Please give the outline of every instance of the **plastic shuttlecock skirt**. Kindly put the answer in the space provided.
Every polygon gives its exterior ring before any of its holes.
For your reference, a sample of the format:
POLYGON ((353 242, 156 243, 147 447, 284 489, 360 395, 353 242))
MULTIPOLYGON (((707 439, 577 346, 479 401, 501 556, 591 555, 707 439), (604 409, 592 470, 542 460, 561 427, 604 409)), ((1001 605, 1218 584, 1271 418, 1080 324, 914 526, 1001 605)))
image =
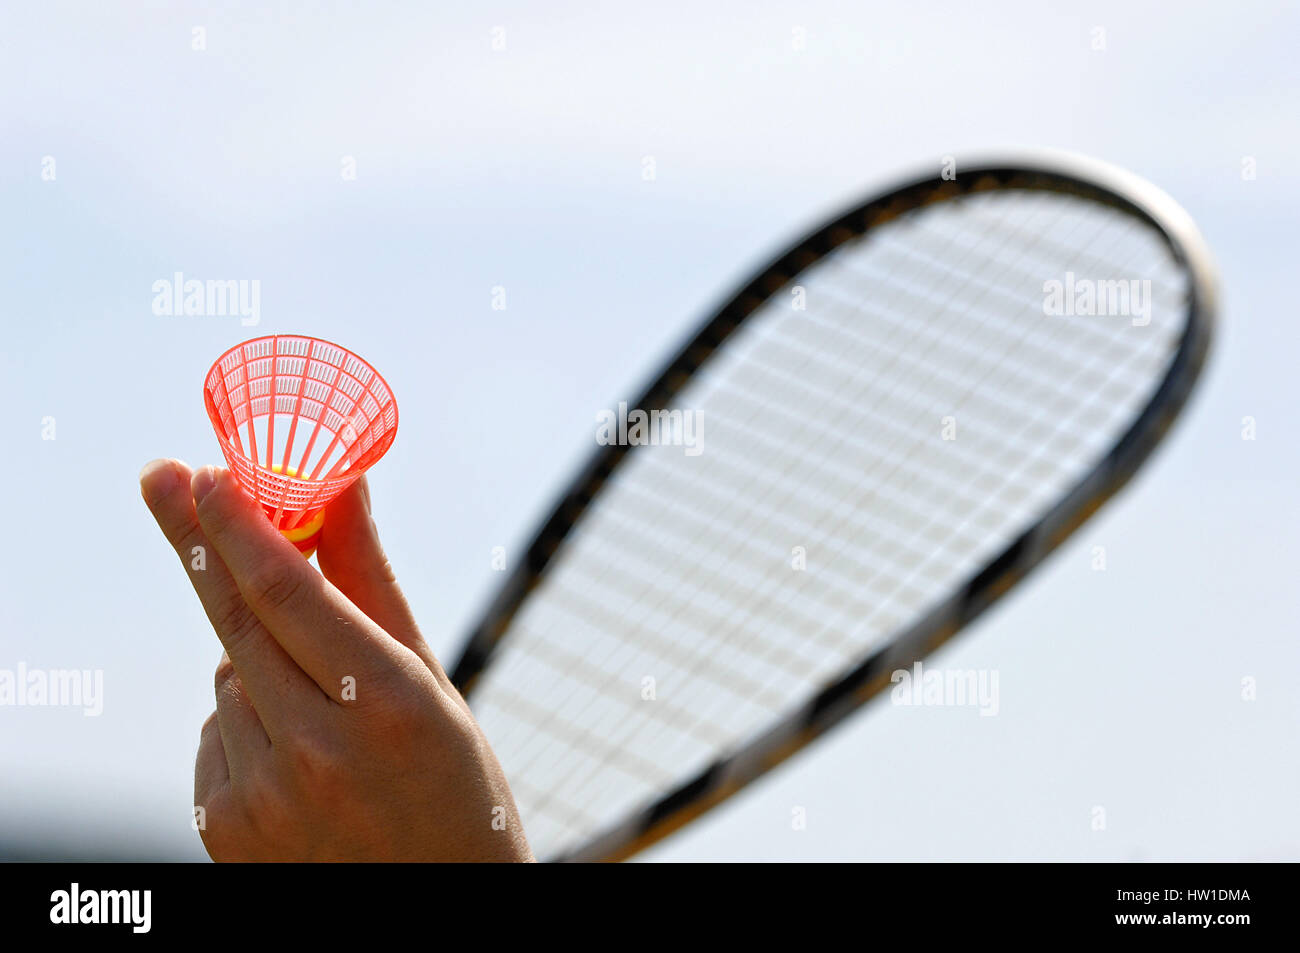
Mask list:
POLYGON ((376 370, 357 355, 337 345, 310 337, 278 334, 249 340, 227 351, 213 365, 204 383, 205 404, 229 468, 242 488, 259 503, 274 526, 308 557, 314 552, 324 521, 324 508, 380 458, 392 444, 397 428, 397 407, 390 389, 376 370))

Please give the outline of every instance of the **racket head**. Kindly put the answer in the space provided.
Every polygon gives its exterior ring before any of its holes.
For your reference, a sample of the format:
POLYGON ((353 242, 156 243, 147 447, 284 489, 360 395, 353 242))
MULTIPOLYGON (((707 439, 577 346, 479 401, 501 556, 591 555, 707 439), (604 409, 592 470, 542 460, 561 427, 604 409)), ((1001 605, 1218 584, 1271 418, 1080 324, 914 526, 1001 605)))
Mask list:
MULTIPOLYGON (((682 623, 682 605, 663 629, 649 625, 660 607, 621 620, 608 606, 573 610, 558 594, 592 578, 572 566, 603 559, 616 577, 617 552, 596 536, 626 517, 631 484, 670 448, 622 443, 599 446, 546 518, 467 641, 451 676, 479 718, 511 782, 533 847, 543 859, 610 860, 629 856, 681 826, 801 748, 888 686, 891 672, 906 668, 952 636, 1010 589, 1126 482, 1157 445, 1184 405, 1204 364, 1216 310, 1216 279, 1208 249, 1189 216, 1161 190, 1110 164, 1061 153, 1040 152, 973 162, 953 174, 913 176, 821 224, 760 268, 705 321, 629 406, 650 411, 694 404, 708 421, 710 405, 744 390, 743 372, 765 366, 764 337, 800 331, 798 316, 779 314, 786 295, 807 284, 807 296, 843 290, 826 276, 833 265, 849 273, 866 261, 862 299, 875 299, 871 276, 889 288, 912 256, 936 256, 934 274, 919 266, 913 293, 950 285, 948 298, 904 297, 902 289, 875 315, 845 303, 841 323, 805 349, 827 362, 886 334, 903 335, 882 374, 915 357, 924 366, 925 321, 959 317, 934 337, 968 328, 959 310, 979 296, 978 314, 1023 330, 1027 340, 1053 320, 1070 329, 1062 349, 1078 348, 1110 316, 1033 314, 1063 264, 1105 261, 1100 279, 1133 274, 1155 283, 1146 300, 1157 319, 1113 335, 1122 366, 1145 360, 1130 382, 1116 382, 1116 406, 1104 423, 1090 424, 1069 401, 1086 399, 1061 386, 1058 417, 1038 422, 1042 447, 1062 455, 1072 430, 1093 427, 1089 441, 1028 503, 1001 488, 992 496, 1009 510, 982 541, 874 631, 810 668, 812 679, 773 699, 772 711, 729 726, 703 689, 680 707, 676 727, 718 728, 680 757, 639 758, 655 746, 653 732, 617 729, 621 719, 655 726, 659 710, 636 694, 646 655, 637 643, 656 642, 690 679, 733 652, 737 683, 718 690, 743 709, 746 694, 772 687, 743 668, 748 632, 783 614, 799 620, 797 595, 747 621, 727 622, 722 643, 682 623), (577 630, 626 621, 627 635, 608 644, 577 630), (960 267, 943 264, 943 255, 978 254, 1001 234, 1010 244, 960 267), (1086 250, 1054 215, 1100 229, 1086 250), (593 659, 618 656, 621 638, 632 667, 583 670, 593 659), (598 801, 609 777, 639 774, 639 783, 613 781, 605 803, 574 805, 591 790, 598 801), (554 636, 565 614, 590 617, 554 636), (551 672, 551 683, 537 689, 537 673, 551 672), (1154 324, 1146 343, 1126 348, 1154 324)), ((1004 379, 986 375, 982 388, 1025 403, 1021 415, 1000 422, 985 409, 987 447, 1000 450, 1013 425, 1031 437, 1029 399, 1042 382, 1017 388, 1011 370, 1029 380, 1036 370, 1033 358, 1022 352, 1004 379)), ((862 470, 864 498, 840 491, 834 505, 879 507, 887 484, 871 466, 862 470)), ((896 411, 843 417, 863 431, 843 445, 868 448, 896 411)), ((827 492, 838 460, 830 453, 794 485, 799 492, 827 492)), ((668 490, 702 485, 721 490, 714 505, 726 506, 729 487, 716 479, 666 476, 668 490)), ((936 381, 966 372, 959 355, 935 360, 936 381)), ((672 549, 673 533, 655 539, 654 519, 643 525, 646 550, 672 549)), ((635 610, 649 599, 633 593, 627 583, 606 593, 635 610)), ((793 433, 774 426, 739 435, 746 441, 793 433)), ((703 549, 726 536, 726 527, 702 528, 703 549)), ((878 554, 864 541, 854 553, 869 565, 878 554)), ((892 397, 883 385, 864 397, 886 404, 892 397)), ((978 427, 980 388, 967 394, 978 427)), ((734 582, 723 568, 712 581, 718 590, 734 582)), ((1079 379, 1110 387, 1105 376, 1085 377, 1081 355, 1079 379)), ((789 552, 763 553, 789 569, 789 552)), ((664 473, 680 473, 692 463, 681 457, 664 473)), ((700 601, 695 591, 684 599, 686 616, 700 601)), ((785 347, 802 358, 800 333, 785 347)), ((937 432, 942 408, 936 404, 930 424, 937 432)), ((1086 354, 1089 373, 1104 351, 1086 354)), ((734 490, 740 507, 753 486, 734 490)), ((915 445, 935 454, 916 432, 915 445)), ((757 467, 771 461, 759 447, 757 467)), ((799 638, 786 620, 785 639, 799 638)))

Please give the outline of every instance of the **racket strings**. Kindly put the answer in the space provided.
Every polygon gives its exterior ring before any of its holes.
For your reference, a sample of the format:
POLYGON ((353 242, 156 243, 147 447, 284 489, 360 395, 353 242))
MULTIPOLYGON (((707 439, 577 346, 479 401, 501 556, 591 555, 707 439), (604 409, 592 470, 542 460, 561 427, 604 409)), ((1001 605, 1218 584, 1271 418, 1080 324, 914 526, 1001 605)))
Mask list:
MULTIPOLYGON (((611 548, 606 555, 616 554, 630 564, 627 571, 608 568, 609 582, 617 582, 619 577, 645 585, 644 578, 638 579, 630 572, 635 566, 650 571, 663 570, 662 582, 688 586, 710 567, 706 560, 695 557, 691 549, 674 549, 642 535, 636 547, 611 548)), ((782 526, 781 540, 790 540, 805 532, 809 520, 837 519, 845 531, 875 531, 890 543, 889 558, 920 556, 923 551, 908 539, 888 532, 892 527, 904 534, 908 527, 893 517, 887 524, 859 523, 857 514, 842 514, 824 506, 818 507, 805 502, 801 514, 774 513, 773 524, 782 526)), ((869 562, 854 556, 849 556, 825 568, 829 575, 827 596, 855 591, 855 583, 870 566, 869 562)), ((770 573, 774 557, 786 557, 786 547, 751 547, 735 556, 734 567, 770 573)), ((694 499, 670 516, 666 514, 661 528, 670 531, 696 518, 696 526, 711 518, 712 512, 694 499)), ((736 589, 711 591, 714 601, 733 607, 747 605, 761 590, 756 586, 744 585, 738 581, 736 589)), ((584 589, 601 584, 602 579, 587 562, 574 564, 575 581, 584 589)), ((815 616, 795 606, 784 606, 780 611, 784 620, 806 624, 818 621, 815 616)), ((700 606, 699 613, 685 624, 709 631, 718 614, 700 606)), ((780 664, 784 667, 798 666, 799 653, 795 647, 786 648, 780 664)), ((624 520, 619 527, 624 534, 644 534, 644 526, 624 520)), ((733 528, 723 526, 716 531, 737 541, 752 543, 733 528)), ((817 648, 822 640, 816 636, 809 636, 809 642, 799 644, 817 648)), ((653 589, 670 595, 674 590, 665 592, 660 582, 653 589)), ((762 640, 755 636, 755 646, 763 646, 762 640)), ((714 494, 718 504, 724 502, 720 494, 714 494)), ((973 539, 969 544, 972 549, 978 544, 973 539)), ((648 494, 640 494, 640 498, 649 500, 648 494)), ((781 651, 783 647, 778 645, 772 651, 781 651)), ((610 565, 607 558, 600 566, 610 565)))
MULTIPOLYGON (((1100 356, 1089 365, 1079 369, 1076 376, 1082 377, 1085 370, 1095 369, 1099 366, 1106 367, 1111 374, 1124 369, 1122 365, 1113 364, 1108 359, 1112 356, 1108 353, 1100 356)), ((1049 423, 1060 419, 1059 414, 1065 411, 1067 400, 1063 399, 1053 404, 1044 404, 1039 418, 1045 418, 1049 423)), ((1041 422, 1038 420, 1030 419, 1023 424, 1022 429, 1026 431, 1043 431, 1043 426, 1034 426, 1041 422)), ((907 579, 891 580, 895 592, 905 591, 908 584, 907 579)), ((1017 486, 1014 472, 1005 472, 1004 488, 1017 486)), ((929 558, 933 560, 944 551, 940 549, 931 549, 929 558)), ((863 592, 871 589, 871 580, 861 580, 863 592)), ((845 534, 839 534, 834 538, 842 541, 850 538, 845 534)), ((919 572, 924 567, 924 563, 915 566, 915 572, 919 572)), ((860 602, 858 606, 850 606, 850 608, 865 608, 865 603, 860 602)), ((1017 441, 1007 440, 1008 444, 1014 448, 1017 441)), ((976 384, 987 384, 987 381, 977 381, 976 384)), ((814 632, 811 637, 814 638, 821 633, 814 632)), ((1138 356, 1144 352, 1136 352, 1133 357, 1138 356)), ((1057 446, 1058 451, 1064 448, 1057 446)), ((979 513, 978 507, 974 512, 979 513)), ((891 478, 897 474, 890 474, 891 478)), ((932 524, 937 521, 932 519, 932 524)), ((859 501, 860 504, 866 501, 859 501)))
MULTIPOLYGON (((1117 262, 1112 255, 1090 252, 1086 249, 1072 249, 1048 234, 1021 227, 1017 228, 998 218, 987 218, 983 223, 989 232, 1014 234, 1026 239, 1028 250, 1024 261, 1034 263, 1046 269, 1028 268, 1020 270, 1026 280, 1043 281, 1044 277, 1062 279, 1063 272, 1051 273, 1050 269, 1068 259, 1073 261, 1073 267, 1082 268, 1077 277, 1100 280, 1123 273, 1115 270, 1117 262)), ((1173 264, 1167 250, 1162 246, 1150 248, 1150 258, 1145 262, 1135 263, 1149 265, 1149 272, 1140 267, 1133 270, 1151 280, 1153 291, 1159 291, 1166 296, 1180 296, 1186 292, 1185 283, 1179 280, 1180 269, 1164 267, 1173 264)), ((1115 217, 1108 225, 1102 239, 1115 238, 1121 240, 1126 231, 1134 225, 1132 221, 1115 217)))
MULTIPOLYGON (((751 616, 763 611, 765 622, 772 622, 770 607, 764 608, 760 603, 756 609, 751 605, 747 608, 751 616)), ((746 646, 746 650, 750 652, 762 652, 762 645, 755 642, 746 646)), ((894 584, 894 591, 895 595, 908 584, 906 580, 897 580, 894 584)), ((684 728, 674 723, 672 717, 665 719, 665 727, 678 728, 684 728)), ((828 673, 833 673, 837 663, 829 663, 826 667, 828 673)), ((924 564, 914 567, 914 573, 919 574, 924 567, 924 564)), ((698 719, 702 717, 708 717, 707 713, 703 716, 698 712, 694 712, 693 716, 698 719)), ((779 674, 783 678, 788 678, 790 672, 786 671, 779 674)), ((1060 408, 1048 407, 1046 411, 1051 412, 1060 408)), ((655 712, 652 708, 652 713, 663 715, 664 711, 655 712)), ((866 610, 870 607, 863 604, 862 608, 866 610)), ((838 539, 846 539, 841 534, 838 539)), ((683 726, 689 730, 689 726, 683 726)))
MULTIPOLYGON (((816 414, 810 415, 812 419, 824 418, 827 414, 830 408, 825 401, 816 414)), ((788 489, 790 482, 788 478, 789 474, 788 470, 778 475, 783 479, 776 485, 784 486, 788 489)), ((745 362, 740 366, 748 367, 757 361, 752 355, 747 355, 745 362)), ((761 413, 766 412, 766 408, 760 408, 760 412, 754 415, 755 420, 759 419, 761 413)), ((728 559, 734 559, 738 552, 733 551, 727 554, 728 559)), ((692 494, 689 493, 680 495, 680 499, 689 499, 692 494)), ((652 468, 654 465, 654 461, 646 462, 646 468, 652 468)), ((602 565, 606 566, 610 565, 609 560, 603 560, 602 565)), ((799 367, 806 368, 808 362, 804 361, 799 367)), ((834 435, 842 441, 842 433, 834 435)), ((859 393, 858 397, 861 398, 863 395, 859 393)), ((717 555, 715 552, 709 555, 717 555)))
MULTIPOLYGON (((813 345, 822 345, 828 337, 834 340, 834 353, 821 353, 819 360, 830 365, 847 360, 844 354, 880 353, 883 349, 854 329, 830 325, 816 316, 810 316, 807 325, 799 330, 810 327, 820 336, 814 339, 804 333, 804 341, 788 339, 782 341, 783 346, 796 350, 807 350, 813 345)), ((1035 357, 1034 365, 1008 369, 1018 383, 1033 387, 1040 392, 1054 392, 1058 389, 1055 378, 1048 368, 1062 365, 1057 353, 1035 343, 1025 349, 1035 357)), ((942 340, 936 343, 940 352, 953 359, 955 366, 961 367, 960 360, 979 360, 987 350, 976 348, 958 340, 942 340)), ((1128 357, 1132 349, 1117 342, 1107 342, 1113 346, 1099 352, 1099 356, 1108 356, 1119 359, 1128 357)), ((990 329, 989 340, 1011 342, 1001 330, 995 327, 990 329)), ((915 358, 904 355, 899 358, 904 365, 914 369, 920 368, 921 363, 915 358)), ((894 315, 868 313, 883 325, 897 320, 894 315)), ((840 291, 831 289, 827 297, 841 296, 840 291)), ((900 297, 910 304, 906 291, 900 291, 900 297)), ((1003 396, 1001 387, 996 396, 1003 396)), ((765 366, 757 360, 760 369, 765 366)))

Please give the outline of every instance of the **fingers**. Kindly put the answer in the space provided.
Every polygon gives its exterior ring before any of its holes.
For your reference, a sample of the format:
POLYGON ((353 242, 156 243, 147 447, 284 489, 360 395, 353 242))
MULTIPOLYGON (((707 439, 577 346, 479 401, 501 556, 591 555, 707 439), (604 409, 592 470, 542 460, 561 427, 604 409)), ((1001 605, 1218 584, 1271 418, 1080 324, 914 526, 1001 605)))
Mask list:
POLYGON ((191 473, 184 463, 174 460, 157 460, 146 465, 141 474, 141 493, 167 540, 178 553, 211 624, 241 676, 242 682, 274 734, 276 724, 293 724, 301 715, 302 706, 325 704, 321 694, 267 630, 246 603, 228 569, 198 523, 191 490, 191 473))
MULTIPOLYGON (((192 485, 199 524, 228 569, 242 597, 276 641, 329 698, 338 699, 344 677, 376 676, 392 671, 394 661, 404 650, 319 573, 269 522, 259 506, 242 491, 229 471, 206 466, 195 473, 192 485)), ((248 684, 260 712, 263 701, 256 685, 248 684)), ((229 649, 237 670, 244 674, 238 654, 229 649)))
POLYGON ((258 762, 270 751, 271 741, 228 656, 224 654, 215 672, 216 716, 229 774, 237 781, 248 778, 258 762))

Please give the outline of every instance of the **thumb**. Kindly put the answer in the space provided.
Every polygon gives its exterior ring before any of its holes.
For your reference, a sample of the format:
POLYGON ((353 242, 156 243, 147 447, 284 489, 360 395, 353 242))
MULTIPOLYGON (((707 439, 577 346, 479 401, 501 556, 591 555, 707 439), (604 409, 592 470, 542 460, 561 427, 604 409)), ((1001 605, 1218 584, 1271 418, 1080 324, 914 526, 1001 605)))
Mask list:
POLYGON ((328 505, 316 555, 323 575, 366 615, 395 639, 408 647, 433 667, 437 663, 420 633, 390 564, 382 549, 370 510, 368 486, 364 474, 328 505))

